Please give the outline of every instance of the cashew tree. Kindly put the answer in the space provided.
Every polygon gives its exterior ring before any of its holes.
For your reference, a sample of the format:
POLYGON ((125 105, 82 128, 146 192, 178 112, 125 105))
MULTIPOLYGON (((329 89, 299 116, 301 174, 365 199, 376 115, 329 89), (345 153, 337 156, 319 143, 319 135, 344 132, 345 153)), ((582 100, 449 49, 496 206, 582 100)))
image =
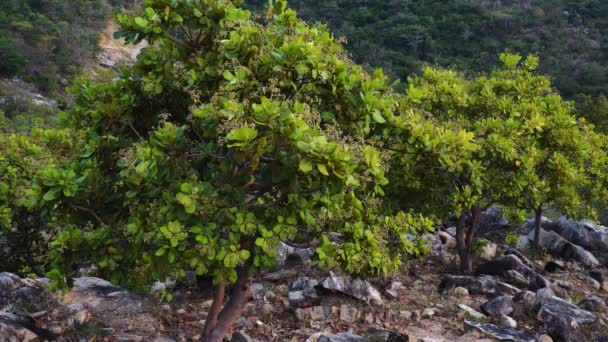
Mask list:
POLYGON ((144 289, 154 281, 170 276, 179 280, 189 270, 212 278, 216 290, 201 338, 205 341, 221 341, 251 296, 250 286, 255 273, 273 266, 279 241, 312 242, 317 246, 315 260, 322 267, 337 267, 356 276, 388 274, 398 269, 404 255, 418 255, 425 247, 416 236, 432 229, 431 222, 420 215, 392 210, 385 203, 387 158, 380 148, 383 128, 395 114, 400 102, 380 70, 369 74, 349 60, 346 53, 323 25, 307 25, 281 0, 275 2, 264 17, 254 17, 236 1, 196 0, 145 0, 141 14, 116 16, 121 30, 115 35, 132 44, 145 40, 149 43, 132 67, 121 69, 115 81, 97 84, 82 78, 73 85, 74 108, 61 116, 64 123, 86 131, 86 143, 80 156, 61 167, 46 167, 38 173, 31 195, 36 206, 48 209, 57 230, 51 253, 54 268, 47 274, 56 286, 69 286, 71 273, 83 264, 95 264, 98 274, 122 285, 144 289))

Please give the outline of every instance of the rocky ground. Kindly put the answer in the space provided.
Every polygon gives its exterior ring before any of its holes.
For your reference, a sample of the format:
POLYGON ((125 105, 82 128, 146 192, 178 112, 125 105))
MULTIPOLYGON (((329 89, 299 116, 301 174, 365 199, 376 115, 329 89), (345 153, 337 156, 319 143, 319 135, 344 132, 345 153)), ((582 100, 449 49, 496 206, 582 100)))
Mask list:
MULTIPOLYGON (((283 246, 278 270, 258 276, 253 286, 254 296, 228 338, 232 341, 480 341, 504 340, 511 341, 608 341, 608 277, 602 261, 608 248, 603 242, 607 232, 604 227, 561 219, 543 224, 542 244, 547 253, 535 254, 527 252, 525 235, 520 238, 519 248, 515 249, 503 243, 504 230, 500 221, 487 224, 483 235, 490 239, 478 245, 476 275, 462 276, 455 273, 454 239, 452 228, 427 237, 432 252, 424 258, 409 262, 403 273, 387 279, 356 280, 313 268, 307 258, 312 251, 283 246)), ((211 300, 210 292, 194 280, 177 283, 165 282, 175 296, 171 303, 161 303, 157 295, 136 295, 96 277, 77 277, 73 288, 64 295, 48 292, 46 279, 22 279, 10 273, 0 273, 0 341, 82 341, 198 341, 211 300)))

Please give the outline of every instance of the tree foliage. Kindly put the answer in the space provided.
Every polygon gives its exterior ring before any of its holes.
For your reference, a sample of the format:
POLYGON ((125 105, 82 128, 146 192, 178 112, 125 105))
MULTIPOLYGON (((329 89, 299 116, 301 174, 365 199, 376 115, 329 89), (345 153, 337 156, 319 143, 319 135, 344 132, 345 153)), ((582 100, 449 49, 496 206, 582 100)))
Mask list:
MULTIPOLYGON (((237 289, 246 289, 253 271, 272 267, 280 240, 317 242, 316 257, 319 266, 338 267, 354 275, 386 274, 398 270, 403 254, 417 255, 425 249, 421 240, 408 238, 432 230, 431 222, 418 215, 390 211, 382 204, 388 164, 379 146, 382 140, 377 134, 399 105, 385 75, 378 71, 368 75, 360 66, 353 64, 323 25, 308 26, 279 0, 268 17, 257 22, 235 1, 182 1, 148 0, 140 16, 119 15, 120 35, 132 43, 145 39, 151 44, 138 58, 133 68, 123 70, 117 81, 95 85, 83 79, 74 86, 76 106, 64 119, 87 131, 85 153, 64 168, 48 167, 38 172, 32 192, 39 208, 53 208, 59 229, 51 253, 55 269, 48 275, 59 284, 78 266, 92 261, 102 274, 117 283, 143 286, 166 276, 181 278, 188 269, 213 278, 222 294, 224 284, 237 283, 237 289)), ((248 296, 245 290, 241 296, 233 294, 216 321, 211 313, 205 334, 218 339, 248 296)))

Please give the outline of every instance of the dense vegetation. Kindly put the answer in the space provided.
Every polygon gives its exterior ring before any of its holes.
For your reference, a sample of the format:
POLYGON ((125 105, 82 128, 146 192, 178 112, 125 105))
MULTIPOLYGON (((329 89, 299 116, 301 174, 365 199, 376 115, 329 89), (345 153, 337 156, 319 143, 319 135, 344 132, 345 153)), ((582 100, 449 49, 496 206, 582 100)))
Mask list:
POLYGON ((20 76, 36 85, 42 92, 51 93, 59 90, 61 86, 60 79, 68 78, 96 54, 98 47, 99 33, 111 13, 109 8, 103 1, 93 0, 49 1, 31 0, 4 0, 0 4, 0 73, 3 77, 20 76))
MULTIPOLYGON (((0 117, 0 250, 4 269, 47 274, 55 287, 68 286, 80 267, 91 266, 96 273, 116 283, 141 290, 168 276, 180 279, 188 270, 213 279, 215 294, 202 336, 204 341, 221 341, 251 295, 250 286, 255 273, 272 267, 279 241, 306 242, 315 247, 315 261, 319 267, 338 268, 354 276, 387 275, 401 270, 404 260, 427 251, 421 236, 450 219, 457 221, 457 241, 462 273, 472 272, 472 252, 482 210, 497 204, 517 223, 534 213, 538 224, 544 209, 551 208, 572 216, 595 217, 608 201, 608 140, 602 131, 576 115, 578 109, 555 90, 549 77, 538 75, 539 59, 533 55, 497 54, 498 63, 488 72, 473 76, 448 69, 425 67, 398 90, 381 70, 369 71, 350 60, 349 55, 323 24, 307 24, 282 0, 276 0, 266 13, 255 16, 240 6, 243 1, 187 0, 146 0, 140 14, 118 14, 119 32, 129 43, 150 42, 132 67, 123 67, 112 80, 94 81, 80 76, 69 89, 74 101, 59 117, 60 129, 16 129, 15 119, 0 117), (230 285, 233 290, 227 301, 224 293, 230 285)), ((590 117, 601 116, 602 98, 581 98, 578 110, 596 110, 590 117)))
MULTIPOLYGON (((392 76, 404 79, 411 74, 420 72, 425 65, 431 64, 446 67, 454 67, 470 74, 489 71, 498 62, 497 55, 507 50, 515 53, 526 54, 537 54, 540 58, 539 72, 551 75, 554 84, 565 97, 571 98, 580 93, 592 95, 606 94, 608 90, 607 33, 608 2, 597 0, 523 1, 519 0, 500 1, 482 0, 427 1, 401 0, 378 1, 371 0, 291 0, 291 4, 305 20, 325 22, 336 36, 344 36, 348 42, 347 46, 356 62, 382 68, 392 76)), ((267 0, 249 0, 251 4, 260 8, 267 4, 267 0)))

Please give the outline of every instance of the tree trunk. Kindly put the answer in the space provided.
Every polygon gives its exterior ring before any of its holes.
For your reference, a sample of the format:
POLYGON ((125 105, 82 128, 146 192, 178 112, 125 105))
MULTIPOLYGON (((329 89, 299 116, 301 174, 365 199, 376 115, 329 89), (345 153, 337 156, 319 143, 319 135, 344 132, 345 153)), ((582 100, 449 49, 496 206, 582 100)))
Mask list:
POLYGON ((223 277, 221 277, 219 282, 214 291, 214 296, 212 304, 208 312, 204 329, 203 336, 210 334, 213 329, 217 326, 218 316, 221 310, 224 303, 225 291, 225 283, 223 277))
POLYGON ((534 239, 534 248, 538 250, 540 250, 541 246, 540 245, 540 236, 542 224, 542 207, 543 206, 539 205, 535 212, 535 218, 534 239))
POLYGON ((464 269, 467 274, 471 274, 473 271, 473 258, 472 254, 473 242, 475 239, 479 226, 481 214, 481 208, 477 205, 472 208, 471 213, 471 228, 467 231, 466 240, 466 257, 464 261, 464 269))
MULTIPOLYGON (((203 334, 200 340, 202 342, 222 342, 230 327, 240 316, 245 306, 252 296, 251 291, 251 286, 253 277, 245 270, 239 270, 237 281, 233 287, 228 300, 220 311, 221 304, 216 305, 216 300, 220 301, 220 295, 217 290, 214 298, 214 302, 210 308, 203 334)), ((221 299, 223 303, 223 295, 221 299)))
POLYGON ((466 232, 465 213, 462 213, 459 218, 456 229, 456 234, 457 250, 459 255, 460 263, 460 271, 465 274, 465 263, 467 258, 466 255, 466 232))

